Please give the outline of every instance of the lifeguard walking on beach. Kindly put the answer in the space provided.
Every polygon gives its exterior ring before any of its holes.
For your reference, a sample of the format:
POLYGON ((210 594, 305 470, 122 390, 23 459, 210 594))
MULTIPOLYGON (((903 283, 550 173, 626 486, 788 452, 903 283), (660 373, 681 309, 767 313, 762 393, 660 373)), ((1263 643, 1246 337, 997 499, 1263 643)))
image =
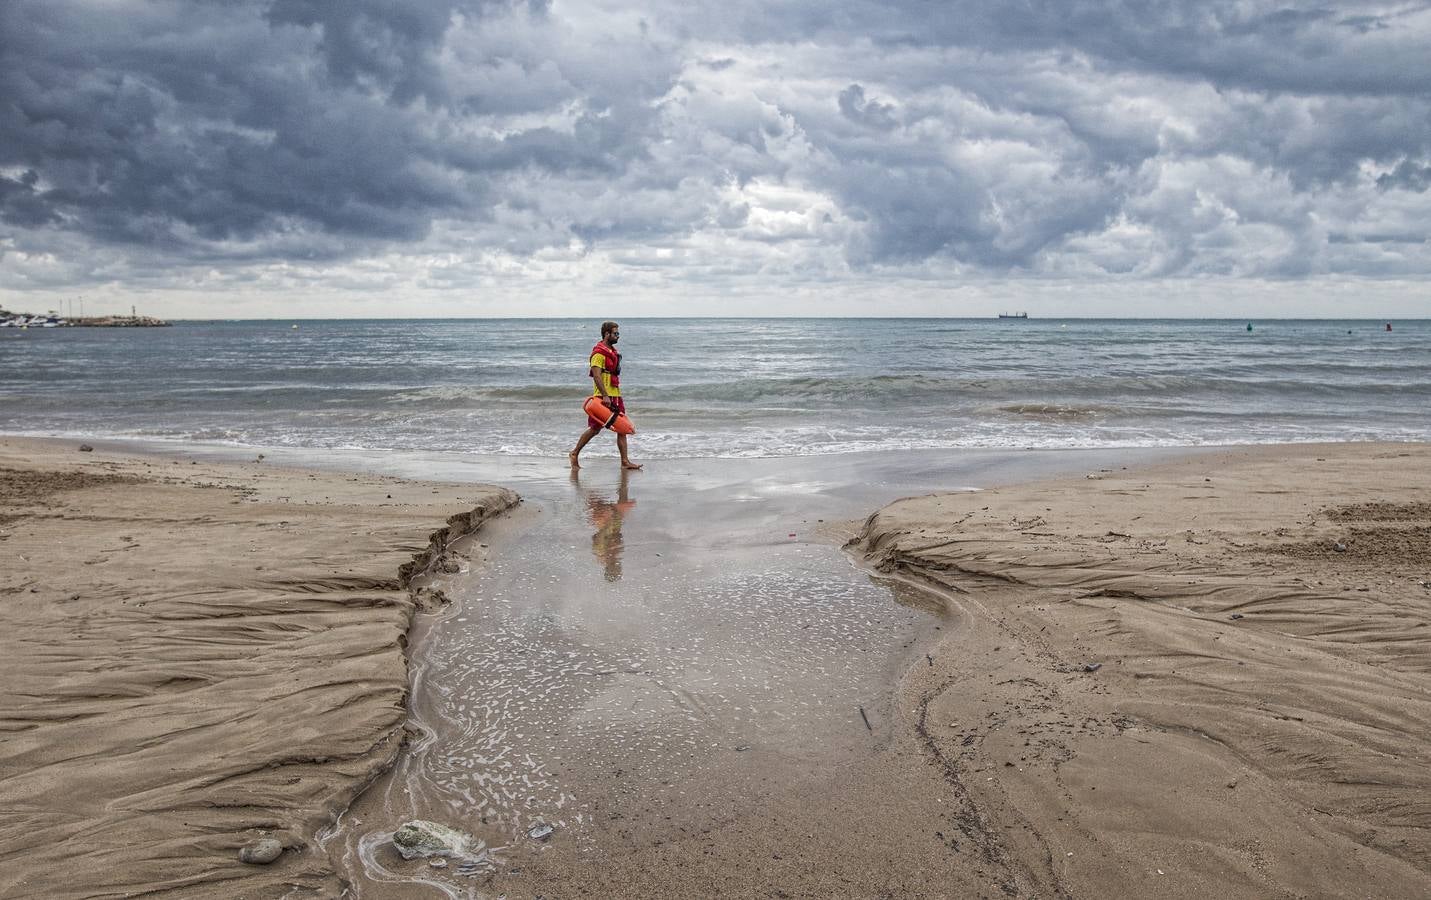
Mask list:
MULTIPOLYGON (((624 413, 625 407, 620 390, 621 354, 614 349, 619 340, 619 325, 613 321, 606 321, 601 324, 601 340, 594 346, 589 359, 589 372, 594 384, 593 396, 601 398, 604 404, 613 412, 624 413)), ((570 463, 573 468, 580 468, 579 455, 582 450, 604 427, 603 421, 588 415, 588 426, 569 455, 570 463)), ((640 469, 641 465, 632 462, 629 457, 627 434, 617 433, 617 445, 623 469, 631 470, 640 469)))

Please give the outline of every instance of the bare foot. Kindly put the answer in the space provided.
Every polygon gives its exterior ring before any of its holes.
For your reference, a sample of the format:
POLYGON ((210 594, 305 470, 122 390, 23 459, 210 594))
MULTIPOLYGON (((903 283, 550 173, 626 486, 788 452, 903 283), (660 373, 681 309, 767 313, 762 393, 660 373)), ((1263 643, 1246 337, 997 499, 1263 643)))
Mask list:
POLYGON ((569 459, 571 468, 576 469, 580 468, 580 465, 578 461, 578 455, 577 451, 569 451, 569 459))
POLYGON ((632 462, 628 460, 624 460, 622 463, 622 468, 629 470, 639 470, 644 466, 632 462))

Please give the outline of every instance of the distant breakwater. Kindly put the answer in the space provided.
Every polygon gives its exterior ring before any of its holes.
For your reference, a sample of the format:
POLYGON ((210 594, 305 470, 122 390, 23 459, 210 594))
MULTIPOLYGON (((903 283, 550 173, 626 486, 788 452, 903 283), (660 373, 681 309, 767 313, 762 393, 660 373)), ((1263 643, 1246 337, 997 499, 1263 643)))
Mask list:
POLYGON ((155 317, 143 316, 103 316, 67 320, 69 325, 79 327, 169 327, 171 323, 155 317))
POLYGON ((172 323, 158 318, 146 316, 108 316, 73 318, 61 318, 54 316, 38 316, 26 314, 0 314, 0 327, 17 327, 22 328, 45 327, 168 327, 172 323))

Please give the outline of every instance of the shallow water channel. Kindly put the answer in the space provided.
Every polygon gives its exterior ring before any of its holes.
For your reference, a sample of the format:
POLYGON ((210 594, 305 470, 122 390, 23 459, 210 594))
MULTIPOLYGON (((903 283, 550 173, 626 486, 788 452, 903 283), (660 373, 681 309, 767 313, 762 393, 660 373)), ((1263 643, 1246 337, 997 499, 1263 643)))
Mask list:
MULTIPOLYGON (((469 570, 443 580, 452 605, 421 620, 413 636, 410 742, 394 771, 372 787, 322 841, 359 897, 525 895, 541 871, 579 873, 578 865, 728 821, 810 774, 874 752, 888 732, 893 689, 943 619, 926 600, 868 576, 839 548, 854 519, 901 495, 1029 478, 1127 459, 1127 454, 1045 453, 743 461, 664 461, 644 472, 620 473, 613 460, 594 456, 574 477, 539 463, 486 477, 523 493, 523 507, 486 527, 471 544, 469 570), (389 841, 395 827, 413 818, 435 821, 472 835, 467 853, 440 865, 401 859, 389 841)), ((398 474, 451 479, 453 472, 428 470, 398 474)))

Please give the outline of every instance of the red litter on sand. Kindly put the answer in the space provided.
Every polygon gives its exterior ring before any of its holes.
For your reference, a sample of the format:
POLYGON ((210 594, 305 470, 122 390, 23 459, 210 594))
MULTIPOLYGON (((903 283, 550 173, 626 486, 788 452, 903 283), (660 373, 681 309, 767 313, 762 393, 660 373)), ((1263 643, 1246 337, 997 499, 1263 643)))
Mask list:
POLYGON ((793 538, 797 537, 796 533, 789 533, 788 537, 793 538))

